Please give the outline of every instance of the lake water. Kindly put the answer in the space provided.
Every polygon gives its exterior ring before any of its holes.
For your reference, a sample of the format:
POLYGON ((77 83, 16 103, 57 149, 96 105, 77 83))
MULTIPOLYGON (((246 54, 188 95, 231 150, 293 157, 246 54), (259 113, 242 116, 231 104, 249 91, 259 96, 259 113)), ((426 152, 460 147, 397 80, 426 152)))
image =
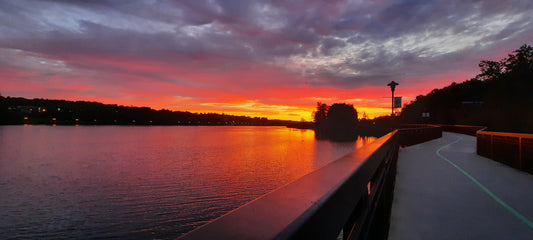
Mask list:
POLYGON ((360 138, 355 143, 335 143, 315 140, 313 130, 300 130, 281 127, 192 127, 170 126, 166 127, 70 126, 0 126, 0 239, 69 239, 74 238, 173 239, 221 215, 298 178, 336 159, 375 139, 360 138))

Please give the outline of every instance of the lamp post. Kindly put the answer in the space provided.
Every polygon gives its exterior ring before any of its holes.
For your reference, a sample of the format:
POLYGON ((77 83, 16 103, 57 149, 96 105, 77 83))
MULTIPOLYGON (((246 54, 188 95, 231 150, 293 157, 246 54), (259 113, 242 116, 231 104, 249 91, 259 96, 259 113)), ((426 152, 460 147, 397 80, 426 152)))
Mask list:
POLYGON ((394 81, 392 81, 386 86, 390 86, 392 94, 392 99, 391 112, 391 116, 394 116, 394 95, 395 87, 399 84, 394 81))

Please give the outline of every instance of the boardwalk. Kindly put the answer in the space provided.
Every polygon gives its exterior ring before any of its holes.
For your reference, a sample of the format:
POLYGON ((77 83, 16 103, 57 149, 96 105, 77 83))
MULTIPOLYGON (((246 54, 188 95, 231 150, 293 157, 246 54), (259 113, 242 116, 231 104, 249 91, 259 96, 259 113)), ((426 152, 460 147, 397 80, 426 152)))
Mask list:
POLYGON ((533 175, 516 170, 476 154, 476 141, 475 137, 460 134, 444 132, 442 138, 401 149, 399 155, 394 201, 393 202, 389 240, 406 239, 412 240, 424 239, 533 239, 533 175))

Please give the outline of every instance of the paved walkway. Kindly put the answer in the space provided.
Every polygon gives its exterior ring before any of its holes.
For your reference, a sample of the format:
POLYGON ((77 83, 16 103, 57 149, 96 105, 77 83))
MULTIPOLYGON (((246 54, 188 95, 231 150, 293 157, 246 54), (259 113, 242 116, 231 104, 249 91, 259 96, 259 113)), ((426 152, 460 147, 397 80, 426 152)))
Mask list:
POLYGON ((442 138, 401 149, 399 153, 398 166, 396 182, 389 235, 391 240, 404 239, 409 240, 428 239, 533 239, 533 175, 516 170, 476 154, 476 137, 453 133, 444 132, 442 138))

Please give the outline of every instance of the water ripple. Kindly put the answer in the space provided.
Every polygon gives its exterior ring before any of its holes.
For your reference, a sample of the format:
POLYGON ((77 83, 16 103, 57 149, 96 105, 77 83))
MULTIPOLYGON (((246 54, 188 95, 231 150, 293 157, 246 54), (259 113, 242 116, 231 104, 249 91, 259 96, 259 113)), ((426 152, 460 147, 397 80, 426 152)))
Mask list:
POLYGON ((316 141, 312 131, 273 127, 98 127, 0 126, 0 211, 4 215, 0 220, 0 239, 161 239, 173 239, 289 182, 294 180, 353 150, 356 143, 338 144, 325 141, 316 141))

